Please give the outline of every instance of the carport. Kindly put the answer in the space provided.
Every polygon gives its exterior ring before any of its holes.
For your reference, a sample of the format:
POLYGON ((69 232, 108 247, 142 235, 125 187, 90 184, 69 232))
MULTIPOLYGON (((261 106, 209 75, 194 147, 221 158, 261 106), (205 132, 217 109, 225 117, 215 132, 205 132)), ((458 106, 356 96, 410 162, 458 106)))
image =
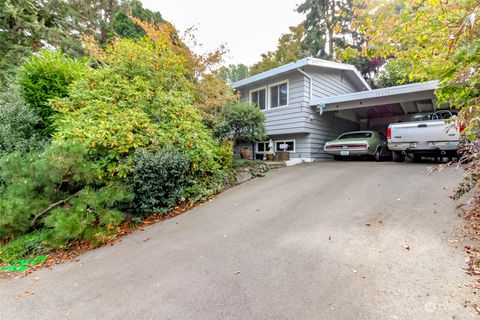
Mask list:
POLYGON ((335 116, 348 120, 358 122, 361 130, 369 129, 384 132, 390 123, 408 121, 412 114, 425 113, 432 112, 438 109, 446 108, 446 106, 437 106, 436 99, 434 92, 438 85, 438 81, 431 81, 423 83, 418 83, 359 92, 344 95, 312 99, 309 106, 316 108, 320 114, 330 112, 335 113, 335 116))

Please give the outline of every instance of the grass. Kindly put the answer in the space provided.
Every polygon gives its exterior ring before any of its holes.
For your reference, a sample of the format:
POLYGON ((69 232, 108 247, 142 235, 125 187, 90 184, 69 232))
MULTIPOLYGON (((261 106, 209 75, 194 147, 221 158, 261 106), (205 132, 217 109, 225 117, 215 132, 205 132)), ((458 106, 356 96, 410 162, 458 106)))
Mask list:
POLYGON ((13 240, 6 244, 0 246, 0 263, 13 263, 25 258, 28 258, 37 255, 37 254, 47 252, 49 246, 45 242, 47 232, 43 230, 38 230, 31 233, 21 236, 14 240, 13 240))

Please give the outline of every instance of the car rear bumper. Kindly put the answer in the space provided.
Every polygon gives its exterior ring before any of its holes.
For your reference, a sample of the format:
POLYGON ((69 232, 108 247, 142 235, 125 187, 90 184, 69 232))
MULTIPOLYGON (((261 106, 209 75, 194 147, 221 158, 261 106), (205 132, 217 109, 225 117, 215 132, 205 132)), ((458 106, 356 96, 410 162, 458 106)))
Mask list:
POLYGON ((449 152, 456 152, 459 147, 459 141, 447 141, 445 142, 404 142, 400 143, 390 142, 388 144, 388 148, 393 151, 404 151, 410 153, 441 153, 442 151, 449 152))
POLYGON ((327 149, 329 150, 325 150, 325 152, 331 155, 342 156, 363 156, 372 155, 375 153, 367 149, 358 150, 346 149, 327 149), (346 150, 347 152, 348 150, 348 155, 344 154, 346 150))

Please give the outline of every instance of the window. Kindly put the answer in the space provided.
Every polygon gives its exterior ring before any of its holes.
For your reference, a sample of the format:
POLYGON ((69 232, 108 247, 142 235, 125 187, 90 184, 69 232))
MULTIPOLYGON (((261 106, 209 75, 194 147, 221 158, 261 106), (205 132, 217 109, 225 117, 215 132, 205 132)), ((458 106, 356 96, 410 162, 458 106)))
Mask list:
POLYGON ((270 86, 270 108, 274 108, 278 107, 287 106, 288 104, 288 81, 283 83, 270 86))
POLYGON ((372 133, 370 132, 356 132, 352 133, 349 133, 341 135, 338 139, 338 140, 345 139, 349 139, 366 138, 370 138, 372 137, 372 133))
POLYGON ((269 150, 269 143, 268 141, 266 142, 257 142, 256 145, 256 153, 263 154, 263 153, 267 153, 269 150))
POLYGON ((263 89, 258 89, 254 91, 250 91, 250 102, 256 104, 261 110, 265 110, 266 108, 266 88, 261 88, 263 89))
POLYGON ((275 150, 278 151, 285 151, 294 152, 295 150, 295 141, 293 140, 289 140, 285 141, 276 141, 275 144, 275 150))

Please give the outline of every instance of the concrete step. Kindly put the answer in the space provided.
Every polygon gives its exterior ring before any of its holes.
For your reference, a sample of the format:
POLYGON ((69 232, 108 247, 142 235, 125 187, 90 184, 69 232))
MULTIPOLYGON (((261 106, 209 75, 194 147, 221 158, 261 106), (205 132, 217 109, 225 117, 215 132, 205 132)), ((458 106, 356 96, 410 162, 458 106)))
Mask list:
POLYGON ((265 161, 269 169, 275 169, 283 167, 287 167, 286 166, 285 162, 281 161, 265 161))

